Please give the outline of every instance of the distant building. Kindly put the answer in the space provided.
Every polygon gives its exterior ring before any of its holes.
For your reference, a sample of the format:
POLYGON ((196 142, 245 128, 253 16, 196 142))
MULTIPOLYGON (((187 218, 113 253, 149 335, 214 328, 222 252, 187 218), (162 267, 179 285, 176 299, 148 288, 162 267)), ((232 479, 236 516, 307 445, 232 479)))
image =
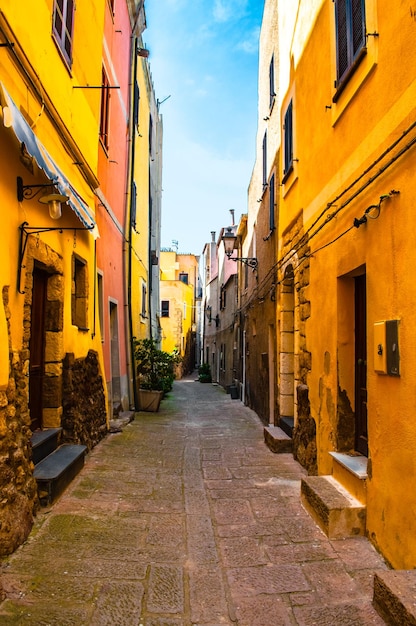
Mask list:
POLYGON ((198 362, 198 357, 196 353, 196 335, 197 303, 199 299, 198 257, 192 254, 183 254, 168 250, 162 250, 160 254, 160 319, 162 331, 161 348, 168 353, 177 349, 182 359, 181 370, 183 374, 192 372, 198 362))

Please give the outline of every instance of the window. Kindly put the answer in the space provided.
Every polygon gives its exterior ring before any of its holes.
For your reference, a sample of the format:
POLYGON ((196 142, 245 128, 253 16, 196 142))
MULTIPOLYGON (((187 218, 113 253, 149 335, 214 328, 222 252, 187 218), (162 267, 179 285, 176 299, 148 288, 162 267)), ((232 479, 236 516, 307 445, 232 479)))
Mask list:
POLYGON ((275 230, 275 175, 273 174, 270 180, 269 189, 269 224, 270 232, 275 230))
POLYGON ((263 179, 263 191, 267 186, 267 131, 266 131, 263 138, 262 150, 263 166, 263 171, 262 175, 263 179))
POLYGON ((150 114, 149 123, 149 154, 152 158, 153 154, 153 119, 151 115, 150 114))
POLYGON ((276 96, 275 89, 274 67, 274 54, 271 59, 270 65, 269 68, 269 90, 270 94, 269 105, 270 109, 271 109, 274 103, 275 97, 276 96))
POLYGON ((139 119, 140 91, 139 86, 137 80, 135 80, 134 87, 134 91, 133 98, 134 96, 133 107, 133 123, 135 128, 137 128, 139 123, 139 119))
POLYGON ((71 67, 72 63, 73 31, 74 5, 74 0, 54 0, 53 19, 53 34, 56 42, 67 64, 71 67))
POLYGON ((131 202, 130 223, 132 228, 136 230, 136 224, 137 202, 137 187, 135 182, 133 181, 132 185, 131 202))
POLYGON ((161 305, 161 317, 169 317, 169 301, 165 300, 162 300, 161 305))
POLYGON ((143 281, 142 286, 142 294, 141 311, 141 315, 142 317, 146 317, 146 309, 147 291, 147 287, 145 283, 143 281))
POLYGON ((181 272, 180 274, 179 272, 179 281, 185 284, 188 284, 188 273, 181 272))
POLYGON ((72 262, 72 280, 71 303, 71 310, 72 324, 76 326, 81 330, 88 330, 88 284, 87 263, 75 255, 73 255, 72 262))
POLYGON ((284 176, 288 175, 291 171, 293 167, 293 103, 294 102, 290 101, 285 114, 284 119, 284 173, 283 171, 284 176))
POLYGON ((109 129, 109 114, 110 96, 109 81, 106 73, 104 68, 102 68, 102 78, 101 101, 101 107, 100 130, 100 139, 102 143, 107 151, 109 147, 108 135, 109 129))
POLYGON ((340 83, 348 78, 350 72, 361 55, 365 50, 366 37, 365 14, 365 0, 335 0, 336 35, 337 51, 337 76, 336 87, 339 87, 340 83))
POLYGON ((187 305, 185 301, 183 304, 183 319, 185 320, 187 316, 187 305))
POLYGON ((98 310, 99 324, 101 336, 101 341, 104 342, 104 292, 103 279, 103 275, 101 271, 97 271, 97 288, 98 310))
POLYGON ((226 308, 226 288, 222 285, 220 289, 220 310, 222 310, 226 308))

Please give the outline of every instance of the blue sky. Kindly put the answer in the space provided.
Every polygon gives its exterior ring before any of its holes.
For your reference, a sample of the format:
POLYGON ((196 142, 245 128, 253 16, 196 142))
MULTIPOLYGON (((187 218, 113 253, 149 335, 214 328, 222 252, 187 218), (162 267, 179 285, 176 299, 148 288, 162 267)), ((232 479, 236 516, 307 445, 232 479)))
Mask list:
POLYGON ((168 98, 160 107, 163 118, 164 135, 163 154, 162 247, 172 247, 173 239, 179 242, 179 252, 201 255, 204 244, 211 240, 211 230, 218 232, 231 221, 229 210, 234 208, 236 220, 247 211, 247 190, 254 162, 257 118, 258 43, 264 0, 146 0, 147 28, 142 37, 150 52, 149 59, 156 95, 160 102, 168 98))

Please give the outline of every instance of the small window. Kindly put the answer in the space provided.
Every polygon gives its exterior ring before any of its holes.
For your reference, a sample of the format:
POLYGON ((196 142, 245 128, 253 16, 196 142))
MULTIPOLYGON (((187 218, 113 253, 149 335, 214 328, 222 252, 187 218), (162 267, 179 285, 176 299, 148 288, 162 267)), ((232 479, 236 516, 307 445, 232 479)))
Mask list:
POLYGON ((142 283, 142 294, 141 311, 141 315, 142 317, 146 317, 146 313, 147 309, 146 307, 147 295, 147 287, 145 283, 142 283))
POLYGON ((101 341, 104 342, 104 294, 103 275, 101 271, 97 271, 97 288, 98 310, 99 324, 101 336, 101 341))
POLYGON ((74 0, 54 0, 53 17, 53 34, 56 42, 63 56, 69 67, 71 67, 72 63, 73 33, 74 11, 74 0))
POLYGON ((183 304, 183 319, 185 320, 187 316, 187 305, 185 301, 183 304))
POLYGON ((275 97, 276 96, 275 89, 274 65, 274 55, 273 55, 270 62, 269 71, 269 95, 270 99, 269 100, 269 105, 270 109, 271 109, 274 103, 275 97))
POLYGON ((139 123, 139 119, 140 99, 140 91, 139 86, 137 80, 135 80, 133 98, 134 96, 133 107, 133 123, 135 128, 137 128, 139 123))
POLYGON ((273 174, 270 180, 269 189, 269 224, 270 232, 275 230, 275 175, 273 174))
POLYGON ((188 284, 188 273, 181 272, 180 274, 179 272, 179 281, 185 284, 188 284))
POLYGON ((350 72, 361 55, 365 50, 366 39, 365 12, 365 0, 335 0, 336 33, 337 55, 337 76, 336 87, 339 87, 340 83, 348 78, 350 72))
POLYGON ((152 156, 153 156, 153 119, 151 115, 150 114, 149 121, 149 155, 152 156))
POLYGON ((283 171, 284 176, 288 175, 293 168, 293 103, 294 102, 290 101, 285 114, 284 119, 284 173, 283 171))
POLYGON ((132 229, 136 229, 136 225, 137 203, 137 187, 135 182, 133 181, 132 185, 131 204, 130 221, 132 229))
POLYGON ((220 293, 220 310, 222 310, 226 308, 226 288, 223 286, 221 286, 220 293))
POLYGON ((104 68, 102 68, 102 78, 101 101, 100 133, 100 139, 102 143, 107 151, 109 147, 109 119, 110 97, 109 81, 106 73, 104 68))
POLYGON ((72 262, 72 283, 71 304, 72 324, 76 326, 81 330, 88 330, 88 280, 87 263, 75 255, 73 255, 72 262))
POLYGON ((262 175, 263 191, 267 186, 267 131, 266 131, 263 138, 262 151, 262 160, 263 158, 262 164, 263 170, 262 175))
POLYGON ((169 317, 169 301, 167 300, 162 300, 161 303, 161 317, 169 317))

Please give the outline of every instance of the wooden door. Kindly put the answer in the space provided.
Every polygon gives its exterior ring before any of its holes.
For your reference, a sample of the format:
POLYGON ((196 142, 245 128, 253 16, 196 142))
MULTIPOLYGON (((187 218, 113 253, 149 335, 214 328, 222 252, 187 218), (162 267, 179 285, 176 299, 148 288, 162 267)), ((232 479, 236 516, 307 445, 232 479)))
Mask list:
POLYGON ((43 390, 44 368, 45 342, 45 311, 48 274, 35 266, 33 273, 32 305, 31 308, 31 330, 29 347, 30 353, 29 380, 29 407, 31 419, 31 427, 32 431, 42 428, 43 390))
POLYGON ((367 336, 366 327, 367 323, 366 312, 366 274, 355 277, 355 445, 356 451, 368 457, 367 403, 367 336))

